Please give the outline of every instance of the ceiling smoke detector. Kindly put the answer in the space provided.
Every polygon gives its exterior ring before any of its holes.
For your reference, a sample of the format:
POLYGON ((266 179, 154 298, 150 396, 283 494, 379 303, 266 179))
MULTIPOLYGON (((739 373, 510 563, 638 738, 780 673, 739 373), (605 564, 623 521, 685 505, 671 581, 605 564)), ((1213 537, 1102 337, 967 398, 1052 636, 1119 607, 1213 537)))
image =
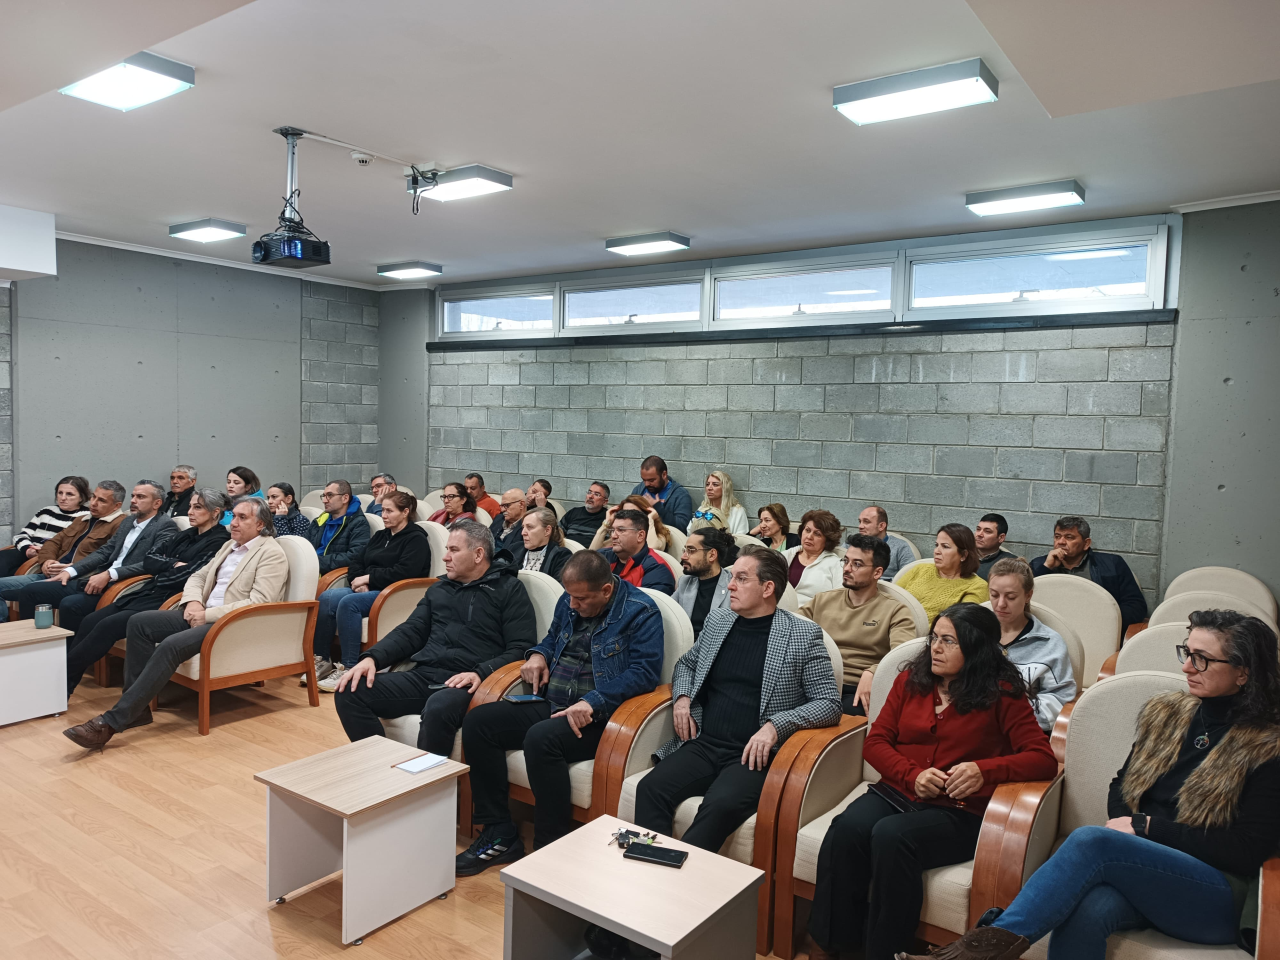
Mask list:
POLYGON ((352 159, 361 167, 368 167, 372 165, 375 159, 374 155, 358 151, 352 151, 350 155, 352 159))

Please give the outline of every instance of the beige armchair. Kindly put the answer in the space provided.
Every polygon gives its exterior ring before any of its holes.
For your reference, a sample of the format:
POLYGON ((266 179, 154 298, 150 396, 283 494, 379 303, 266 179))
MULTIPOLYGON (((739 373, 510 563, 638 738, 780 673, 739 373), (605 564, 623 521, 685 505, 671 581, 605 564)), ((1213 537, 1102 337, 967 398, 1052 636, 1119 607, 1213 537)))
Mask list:
POLYGON ((1190 613, 1198 610, 1219 609, 1233 610, 1245 615, 1258 618, 1268 625, 1273 631, 1277 630, 1276 618, 1268 609, 1235 595, 1217 592, 1196 590, 1183 592, 1168 597, 1152 612, 1148 621, 1149 626, 1171 623, 1187 624, 1190 613))
POLYGON ((1109 658, 1100 672, 1099 679, 1117 674, 1142 670, 1180 674, 1182 666, 1177 657, 1174 647, 1185 642, 1188 636, 1188 625, 1184 622, 1171 622, 1147 627, 1129 638, 1118 653, 1109 658))
POLYGON ((1166 600, 1179 594, 1195 591, 1215 592, 1237 597, 1269 613, 1274 621, 1280 613, 1275 596, 1267 586, 1258 578, 1238 569, 1216 566, 1207 566, 1188 570, 1174 578, 1165 591, 1166 600))
POLYGON ((878 592, 882 595, 897 600, 907 606, 911 612, 917 636, 923 637, 928 635, 930 627, 928 615, 920 601, 912 594, 904 588, 882 579, 877 584, 878 592))
POLYGON ((430 576, 436 578, 444 577, 446 572, 444 564, 444 559, 448 538, 448 531, 443 525, 430 521, 422 520, 417 523, 427 532, 431 556, 430 576))
POLYGON ((1035 603, 1058 614, 1062 620, 1070 624, 1084 648, 1085 660, 1083 671, 1077 675, 1077 682, 1082 691, 1092 685, 1107 658, 1116 652, 1121 645, 1122 617, 1118 604, 1107 590, 1087 579, 1067 574, 1047 574, 1035 577, 1034 590, 1035 603))

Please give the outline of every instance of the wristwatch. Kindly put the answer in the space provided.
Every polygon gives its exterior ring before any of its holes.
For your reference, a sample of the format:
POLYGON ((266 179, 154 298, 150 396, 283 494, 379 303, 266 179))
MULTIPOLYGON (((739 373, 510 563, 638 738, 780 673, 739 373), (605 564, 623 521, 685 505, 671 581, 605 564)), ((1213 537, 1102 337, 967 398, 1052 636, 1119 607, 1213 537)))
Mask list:
POLYGON ((1140 812, 1131 815, 1131 824, 1135 835, 1145 837, 1147 834, 1148 818, 1146 814, 1140 812))

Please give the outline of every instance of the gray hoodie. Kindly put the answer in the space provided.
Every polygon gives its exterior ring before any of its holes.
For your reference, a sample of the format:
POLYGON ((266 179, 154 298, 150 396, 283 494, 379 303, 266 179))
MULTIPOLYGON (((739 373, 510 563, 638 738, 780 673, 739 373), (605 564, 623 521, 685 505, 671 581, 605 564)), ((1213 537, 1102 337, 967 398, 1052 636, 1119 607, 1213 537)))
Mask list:
POLYGON ((1027 612, 1031 625, 1025 634, 1003 649, 1006 655, 1017 666, 1028 686, 1030 703, 1039 724, 1045 732, 1050 732, 1062 707, 1076 697, 1077 688, 1066 644, 1061 635, 1027 612))

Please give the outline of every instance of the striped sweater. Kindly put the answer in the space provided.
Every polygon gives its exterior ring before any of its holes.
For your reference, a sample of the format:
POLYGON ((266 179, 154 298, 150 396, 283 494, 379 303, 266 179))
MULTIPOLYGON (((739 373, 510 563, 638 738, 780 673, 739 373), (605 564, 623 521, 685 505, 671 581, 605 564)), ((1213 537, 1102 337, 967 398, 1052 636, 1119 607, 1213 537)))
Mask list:
POLYGON ((14 538, 15 549, 24 550, 31 546, 39 546, 66 528, 75 518, 88 517, 88 510, 81 510, 72 514, 64 513, 55 505, 42 508, 14 538))

